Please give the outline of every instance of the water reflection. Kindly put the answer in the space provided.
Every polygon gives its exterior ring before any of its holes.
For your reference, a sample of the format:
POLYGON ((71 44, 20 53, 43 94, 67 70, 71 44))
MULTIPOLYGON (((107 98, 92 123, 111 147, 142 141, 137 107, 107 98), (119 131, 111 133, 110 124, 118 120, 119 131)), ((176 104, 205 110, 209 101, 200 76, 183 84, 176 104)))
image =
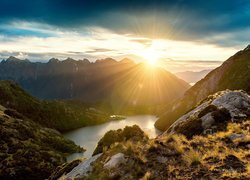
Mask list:
MULTIPOLYGON (((77 144, 83 147, 88 150, 84 153, 84 157, 91 157, 92 154, 95 148, 97 143, 103 136, 107 131, 111 130, 115 130, 136 124, 146 133, 148 134, 150 138, 153 138, 157 136, 160 132, 160 131, 155 128, 154 124, 157 118, 155 116, 149 115, 140 115, 136 116, 130 116, 123 120, 113 121, 108 122, 100 125, 85 127, 72 131, 68 133, 64 134, 64 136, 72 140, 77 144)), ((83 156, 83 154, 81 153, 76 153, 69 156, 68 159, 69 160, 75 159, 83 156)))

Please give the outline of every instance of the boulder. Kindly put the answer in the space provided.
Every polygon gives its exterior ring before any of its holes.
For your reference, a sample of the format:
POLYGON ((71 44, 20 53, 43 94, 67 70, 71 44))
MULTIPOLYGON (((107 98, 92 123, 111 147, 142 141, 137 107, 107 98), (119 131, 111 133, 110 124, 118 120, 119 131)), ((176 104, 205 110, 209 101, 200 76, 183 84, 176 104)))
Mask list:
POLYGON ((231 141, 234 141, 238 139, 242 139, 246 138, 246 135, 244 134, 238 134, 234 133, 229 136, 229 137, 231 141))
POLYGON ((114 155, 113 155, 109 161, 105 164, 104 163, 104 168, 109 169, 113 168, 120 164, 125 162, 125 158, 123 153, 118 153, 114 155))
POLYGON ((227 122, 231 120, 234 121, 245 119, 249 116, 250 104, 250 100, 249 96, 245 92, 239 91, 235 91, 225 90, 227 91, 222 91, 210 96, 204 100, 195 108, 175 121, 169 128, 168 130, 163 133, 164 134, 169 133, 173 134, 174 133, 180 133, 185 135, 190 138, 194 135, 205 134, 208 132, 214 132, 213 126, 217 128, 217 130, 221 130, 226 127, 227 122))
POLYGON ((65 163, 62 165, 57 167, 55 170, 48 179, 49 180, 56 180, 65 174, 69 173, 71 170, 82 162, 82 161, 78 159, 71 162, 67 163, 65 163))
POLYGON ((94 156, 93 156, 86 160, 81 163, 71 170, 70 172, 60 178, 67 180, 70 180, 78 178, 82 178, 86 176, 87 176, 88 173, 92 171, 92 163, 96 161, 102 154, 98 154, 94 156))

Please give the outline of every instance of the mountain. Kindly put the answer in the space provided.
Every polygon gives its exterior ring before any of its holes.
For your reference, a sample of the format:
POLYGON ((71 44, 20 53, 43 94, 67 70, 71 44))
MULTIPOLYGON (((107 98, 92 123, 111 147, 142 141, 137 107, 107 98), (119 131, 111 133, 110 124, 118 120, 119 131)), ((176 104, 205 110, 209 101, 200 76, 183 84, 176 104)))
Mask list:
POLYGON ((125 107, 146 106, 152 106, 163 103, 167 101, 171 101, 176 98, 180 97, 190 87, 187 83, 161 68, 151 68, 144 64, 136 64, 132 61, 128 59, 124 59, 119 62, 111 58, 109 58, 98 60, 94 63, 90 63, 87 59, 78 61, 68 58, 63 61, 53 58, 48 61, 48 63, 31 62, 27 60, 17 60, 14 56, 0 62, 0 79, 6 79, 15 80, 23 88, 34 96, 43 99, 53 99, 76 100, 89 103, 108 103, 111 109, 116 110, 125 109, 125 107))
POLYGON ((250 91, 250 45, 245 48, 245 49, 238 52, 227 60, 219 67, 210 72, 206 77, 199 81, 186 92, 185 92, 184 96, 172 103, 167 103, 165 107, 165 111, 156 122, 155 125, 158 129, 164 130, 168 129, 174 121, 187 112, 195 107, 197 103, 198 103, 204 99, 209 95, 222 90, 228 89, 233 90, 237 90, 241 89, 249 93, 250 91))
POLYGON ((187 82, 190 83, 195 83, 203 78, 211 71, 213 70, 207 69, 209 70, 204 70, 196 72, 192 71, 187 71, 175 73, 175 75, 181 79, 182 79, 187 82))
POLYGON ((138 126, 126 127, 122 130, 108 131, 99 142, 96 150, 96 154, 90 158, 79 163, 66 172, 61 169, 60 174, 55 172, 52 175, 50 179, 57 179, 60 177, 66 179, 153 179, 161 180, 168 179, 250 179, 250 174, 249 170, 250 162, 250 133, 249 129, 250 123, 250 98, 248 94, 242 91, 231 91, 227 90, 216 93, 205 98, 203 102, 197 105, 197 108, 185 114, 170 128, 166 132, 154 139, 149 139, 147 136, 138 126))
POLYGON ((20 87, 15 82, 6 80, 4 81, 0 81, 0 104, 7 108, 16 110, 18 112, 37 123, 43 126, 56 129, 62 132, 85 126, 97 124, 105 122, 109 119, 109 115, 88 106, 82 103, 67 102, 59 101, 50 101, 40 100, 30 95, 20 87))

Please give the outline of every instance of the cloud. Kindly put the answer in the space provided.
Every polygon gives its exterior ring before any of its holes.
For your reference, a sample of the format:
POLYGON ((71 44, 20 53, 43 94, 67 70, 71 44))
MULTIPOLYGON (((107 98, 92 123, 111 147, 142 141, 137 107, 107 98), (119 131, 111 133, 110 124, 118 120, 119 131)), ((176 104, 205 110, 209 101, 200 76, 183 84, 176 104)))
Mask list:
POLYGON ((165 60, 161 63, 162 65, 162 67, 169 71, 173 72, 174 73, 188 71, 199 71, 204 70, 213 69, 220 66, 223 62, 224 61, 203 61, 195 60, 197 61, 187 60, 177 61, 169 60, 165 60))
POLYGON ((90 58, 90 60, 94 60, 100 58, 112 57, 115 58, 132 57, 138 61, 143 61, 148 48, 152 48, 160 59, 189 60, 224 60, 240 49, 228 47, 225 48, 209 44, 205 44, 189 41, 179 41, 163 39, 153 39, 143 38, 130 34, 126 35, 118 34, 108 30, 99 28, 87 28, 84 33, 80 33, 69 31, 61 31, 55 28, 49 26, 44 29, 40 29, 41 32, 49 32, 54 33, 54 36, 39 37, 35 36, 24 36, 16 37, 0 36, 0 52, 1 58, 7 58, 7 56, 19 54, 25 55, 28 59, 35 60, 45 61, 51 58, 51 57, 62 58, 72 57, 77 59, 90 58))
MULTIPOLYGON (((144 37, 153 38, 162 38, 180 40, 202 41, 212 43, 223 46, 238 46, 242 39, 237 37, 240 32, 245 29, 250 28, 250 1, 246 0, 208 0, 210 1, 195 0, 191 1, 187 0, 157 0, 144 0, 130 1, 124 0, 120 1, 114 0, 106 0, 102 1, 96 0, 42 0, 27 1, 11 0, 1 0, 0 5, 0 24, 4 24, 15 21, 37 22, 43 24, 47 24, 65 30, 76 31, 80 33, 84 31, 86 27, 101 27, 120 34, 131 34, 144 37), (229 32, 231 36, 222 40, 218 40, 213 36, 222 36, 229 32), (209 41, 210 36, 214 41, 209 41)), ((50 36, 50 34, 34 31, 17 30, 11 31, 2 28, 0 33, 6 35, 23 35, 50 36)), ((248 40, 248 34, 244 30, 246 39, 244 43, 248 40)))
POLYGON ((110 49, 101 48, 97 48, 95 49, 94 47, 94 49, 86 51, 84 52, 87 53, 100 53, 107 52, 111 52, 114 50, 110 49))

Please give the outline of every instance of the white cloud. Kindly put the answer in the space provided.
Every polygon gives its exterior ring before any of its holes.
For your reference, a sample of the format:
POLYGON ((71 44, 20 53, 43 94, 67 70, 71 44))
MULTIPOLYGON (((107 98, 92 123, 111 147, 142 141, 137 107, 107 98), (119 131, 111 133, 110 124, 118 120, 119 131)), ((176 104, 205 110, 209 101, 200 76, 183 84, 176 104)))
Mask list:
MULTIPOLYGON (((111 57, 119 59, 123 57, 132 57, 139 61, 143 61, 143 55, 140 54, 149 48, 153 48, 159 59, 190 60, 225 60, 239 50, 234 48, 226 47, 221 47, 211 44, 206 44, 199 42, 170 40, 166 39, 153 39, 127 34, 118 34, 102 28, 94 27, 83 27, 81 33, 73 31, 63 31, 52 26, 37 23, 25 22, 14 22, 8 25, 8 26, 14 29, 17 28, 23 30, 31 30, 35 32, 51 34, 52 36, 45 37, 29 36, 18 36, 14 37, 0 36, 0 54, 2 54, 2 58, 5 58, 13 53, 17 54, 21 57, 28 58, 32 60, 47 60, 53 56, 59 58, 73 57, 74 58, 81 59, 86 57, 92 60, 100 58, 111 57)), ((170 62, 163 64, 164 66, 168 65, 173 70, 175 66, 184 67, 188 70, 190 66, 199 69, 209 67, 212 63, 207 62, 206 67, 205 64, 199 65, 194 63, 186 64, 175 62, 170 62)))

